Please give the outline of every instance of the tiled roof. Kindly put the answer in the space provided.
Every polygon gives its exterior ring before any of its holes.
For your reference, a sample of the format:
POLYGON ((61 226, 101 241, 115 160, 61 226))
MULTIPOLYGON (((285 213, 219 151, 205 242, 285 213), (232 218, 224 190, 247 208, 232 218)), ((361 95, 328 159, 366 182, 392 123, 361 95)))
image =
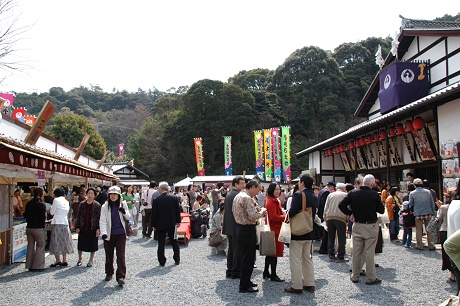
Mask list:
POLYGON ((453 95, 460 96, 460 81, 453 84, 411 103, 386 114, 371 120, 369 120, 350 128, 346 131, 295 154, 297 158, 319 150, 325 149, 343 142, 345 142, 366 133, 370 130, 383 128, 386 124, 395 123, 395 118, 405 116, 409 117, 412 114, 419 108, 423 106, 428 105, 442 99, 453 95))
POLYGON ((460 30, 460 22, 450 21, 437 21, 408 19, 400 15, 402 19, 400 30, 401 31, 408 29, 431 30, 460 30))

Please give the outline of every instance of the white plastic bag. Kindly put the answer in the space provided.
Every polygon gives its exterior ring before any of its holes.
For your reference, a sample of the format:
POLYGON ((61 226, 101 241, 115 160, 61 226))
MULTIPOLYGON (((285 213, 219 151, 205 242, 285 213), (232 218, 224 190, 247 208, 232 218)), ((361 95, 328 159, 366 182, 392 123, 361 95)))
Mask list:
POLYGON ((259 218, 258 225, 257 223, 256 228, 257 244, 261 243, 260 242, 260 233, 264 231, 270 231, 270 227, 266 224, 265 223, 264 218, 259 218))
POLYGON ((285 218, 281 226, 281 227, 278 239, 279 242, 288 243, 290 243, 291 239, 291 231, 290 227, 288 214, 286 214, 285 218))
POLYGON ((345 245, 346 252, 348 255, 352 255, 353 247, 353 242, 352 238, 347 238, 346 241, 346 247, 345 245))
POLYGON ((390 244, 390 235, 389 228, 385 225, 387 224, 381 224, 382 233, 383 243, 386 244, 390 244))

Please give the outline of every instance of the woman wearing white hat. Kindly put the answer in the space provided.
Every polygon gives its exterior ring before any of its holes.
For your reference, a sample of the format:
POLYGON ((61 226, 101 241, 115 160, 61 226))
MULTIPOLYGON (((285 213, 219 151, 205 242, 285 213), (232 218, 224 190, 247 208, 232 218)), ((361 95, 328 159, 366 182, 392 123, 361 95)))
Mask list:
POLYGON ((120 187, 116 186, 111 186, 108 191, 109 197, 107 201, 101 208, 100 227, 101 237, 104 242, 104 246, 106 257, 105 270, 106 276, 105 280, 109 281, 113 278, 114 270, 113 264, 114 258, 114 252, 116 248, 117 261, 116 280, 120 286, 125 285, 126 269, 125 252, 127 235, 126 237, 126 222, 129 222, 130 216, 126 202, 122 200, 120 187))

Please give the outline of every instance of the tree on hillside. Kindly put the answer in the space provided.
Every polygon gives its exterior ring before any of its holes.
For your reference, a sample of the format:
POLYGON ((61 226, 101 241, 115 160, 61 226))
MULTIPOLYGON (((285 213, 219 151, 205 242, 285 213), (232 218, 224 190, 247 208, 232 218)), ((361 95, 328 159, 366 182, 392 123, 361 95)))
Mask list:
POLYGON ((56 139, 76 148, 79 146, 85 134, 89 134, 90 138, 83 152, 84 153, 94 158, 99 159, 103 156, 105 149, 105 144, 104 140, 96 131, 94 127, 84 116, 73 113, 68 108, 64 108, 60 113, 55 114, 51 120, 50 124, 47 128, 47 132, 56 139))
POLYGON ((240 86, 244 90, 253 90, 251 91, 267 89, 270 83, 272 75, 273 75, 274 71, 267 69, 263 69, 259 68, 251 70, 248 71, 244 70, 240 72, 234 76, 229 78, 228 83, 234 84, 240 86))
POLYGON ((253 151, 252 132, 256 124, 254 96, 235 85, 209 80, 201 80, 192 85, 187 93, 183 97, 183 106, 175 122, 167 124, 165 130, 165 139, 171 143, 172 150, 168 156, 172 165, 172 174, 179 175, 196 173, 195 156, 193 138, 200 136, 203 140, 203 147, 205 159, 205 170, 207 174, 223 174, 224 170, 223 145, 223 136, 232 136, 232 150, 234 158, 233 171, 238 174, 245 170, 253 169, 253 151))
MULTIPOLYGON (((118 149, 118 144, 123 143, 127 145, 129 138, 133 136, 138 130, 141 125, 146 122, 148 115, 147 109, 143 105, 138 105, 133 109, 118 110, 116 109, 105 112, 99 112, 92 118, 89 119, 99 132, 99 133, 105 140, 108 150, 116 152, 118 149)), ((128 151, 127 146, 126 150, 128 151)))
MULTIPOLYGON (((164 131, 167 126, 174 126, 178 116, 181 102, 181 96, 176 94, 166 94, 155 101, 151 114, 140 128, 127 140, 127 153, 135 160, 137 165, 145 172, 157 179, 170 179, 173 174, 175 167, 181 168, 181 161, 174 160, 171 155, 175 151, 182 152, 182 146, 176 147, 172 145, 172 141, 166 137, 164 131)), ((145 110, 144 114, 149 114, 145 110)))

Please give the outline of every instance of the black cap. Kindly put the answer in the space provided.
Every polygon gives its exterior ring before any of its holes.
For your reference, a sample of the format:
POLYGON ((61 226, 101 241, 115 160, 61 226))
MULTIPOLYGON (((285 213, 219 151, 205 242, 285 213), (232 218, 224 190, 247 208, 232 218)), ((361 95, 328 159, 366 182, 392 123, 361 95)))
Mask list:
POLYGON ((331 181, 329 182, 328 182, 326 186, 334 186, 335 188, 336 184, 332 181, 331 181))

